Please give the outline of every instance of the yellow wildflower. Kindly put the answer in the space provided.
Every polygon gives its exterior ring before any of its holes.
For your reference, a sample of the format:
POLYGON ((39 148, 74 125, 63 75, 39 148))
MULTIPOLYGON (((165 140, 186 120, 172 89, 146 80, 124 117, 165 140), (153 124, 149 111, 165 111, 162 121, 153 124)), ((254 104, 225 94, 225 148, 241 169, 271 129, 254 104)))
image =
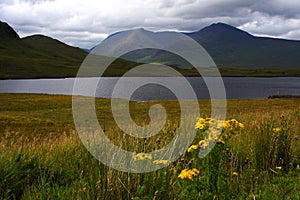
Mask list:
POLYGON ((199 145, 191 145, 188 149, 187 151, 189 152, 193 152, 191 151, 195 150, 199 148, 199 145))
POLYGON ((204 118, 206 119, 202 118, 199 118, 195 126, 196 129, 202 130, 206 128, 208 125, 209 127, 209 125, 213 119, 211 118, 204 118))
POLYGON ((197 122, 195 126, 196 129, 203 130, 205 128, 204 124, 197 122))
POLYGON ((206 120, 205 119, 201 117, 201 118, 198 119, 198 122, 202 124, 205 123, 206 120))
POLYGON ((229 129, 229 131, 232 127, 229 121, 225 121, 223 124, 223 126, 225 129, 229 129))
POLYGON ((239 127, 242 128, 244 128, 244 124, 243 123, 239 123, 239 127))
POLYGON ((225 144, 225 142, 221 139, 223 138, 219 138, 218 141, 220 143, 225 144))
POLYGON ((238 176, 238 173, 236 172, 232 172, 233 177, 234 176, 238 176))
POLYGON ((282 167, 281 166, 277 166, 276 169, 278 170, 282 170, 282 167))
POLYGON ((169 160, 154 160, 153 163, 156 164, 168 164, 169 162, 169 160))
POLYGON ((235 119, 231 119, 230 121, 236 124, 239 122, 235 119))
POLYGON ((216 128, 219 129, 224 127, 224 123, 226 123, 222 120, 218 120, 217 122, 216 120, 216 128))
POLYGON ((198 144, 200 146, 202 146, 202 148, 206 148, 204 147, 208 146, 209 143, 205 140, 200 140, 198 144))
POLYGON ((208 138, 210 140, 217 140, 218 139, 221 132, 220 131, 220 130, 212 128, 209 133, 208 138))
POLYGON ((179 175, 178 174, 178 178, 182 179, 186 178, 187 174, 187 169, 183 169, 179 175))
POLYGON ((135 160, 143 160, 147 159, 151 160, 152 159, 152 155, 151 154, 143 153, 139 153, 137 154, 132 158, 135 160))
POLYGON ((274 132, 278 132, 282 129, 280 127, 277 127, 272 129, 274 132))
POLYGON ((198 169, 194 168, 192 170, 188 169, 183 169, 179 175, 178 174, 178 178, 183 179, 188 178, 186 179, 192 180, 193 178, 194 177, 198 175, 199 175, 200 171, 198 169))

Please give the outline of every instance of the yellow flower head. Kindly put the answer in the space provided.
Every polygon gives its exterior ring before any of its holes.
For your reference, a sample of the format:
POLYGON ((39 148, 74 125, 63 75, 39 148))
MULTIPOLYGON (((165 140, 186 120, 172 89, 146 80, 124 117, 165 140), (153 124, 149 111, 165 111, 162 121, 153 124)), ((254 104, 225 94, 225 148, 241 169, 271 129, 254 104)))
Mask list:
POLYGON ((183 169, 179 175, 178 174, 178 178, 182 179, 186 178, 187 174, 187 169, 183 169))
POLYGON ((226 144, 225 143, 222 139, 223 138, 219 138, 218 141, 218 143, 226 144))
POLYGON ((158 165, 159 164, 168 164, 169 162, 169 160, 154 160, 153 163, 158 165))
POLYGON ((143 153, 140 153, 136 154, 133 158, 133 160, 136 160, 134 161, 139 160, 143 160, 147 159, 151 160, 152 159, 152 155, 151 154, 143 153))
POLYGON ((200 171, 198 169, 194 168, 192 170, 188 169, 183 169, 179 175, 178 174, 178 178, 183 179, 188 178, 186 179, 192 180, 193 178, 194 177, 200 174, 200 171))
POLYGON ((239 127, 242 128, 244 128, 244 124, 243 123, 239 123, 239 127))
POLYGON ((282 167, 281 166, 277 166, 276 169, 278 170, 282 170, 282 167))
POLYGON ((205 123, 206 120, 204 118, 200 117, 198 120, 198 122, 202 124, 205 123))
POLYGON ((206 119, 202 118, 199 118, 195 126, 196 129, 202 130, 206 128, 211 123, 212 119, 210 118, 204 118, 206 119))
POLYGON ((200 140, 198 144, 200 146, 203 148, 206 148, 204 147, 208 146, 209 143, 205 140, 200 140))
POLYGON ((188 149, 187 151, 189 152, 193 152, 191 151, 195 150, 199 148, 199 145, 191 145, 188 149))
POLYGON ((238 173, 236 172, 232 172, 233 177, 234 176, 238 176, 238 173))
POLYGON ((233 123, 237 124, 239 122, 235 119, 231 119, 230 121, 233 123))
POLYGON ((230 121, 225 121, 223 124, 224 129, 228 130, 232 129, 232 127, 230 123, 230 121))
POLYGON ((203 130, 205 127, 205 125, 201 123, 197 122, 195 126, 196 129, 203 130))
POLYGON ((274 132, 278 132, 282 129, 280 127, 277 127, 272 129, 274 132))

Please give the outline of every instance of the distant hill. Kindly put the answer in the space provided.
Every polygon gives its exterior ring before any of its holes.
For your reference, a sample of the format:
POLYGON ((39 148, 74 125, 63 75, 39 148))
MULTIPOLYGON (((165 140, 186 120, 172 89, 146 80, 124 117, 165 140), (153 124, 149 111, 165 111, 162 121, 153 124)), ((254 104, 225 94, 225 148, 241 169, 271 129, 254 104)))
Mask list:
POLYGON ((9 38, 20 39, 19 35, 15 32, 13 28, 10 27, 7 23, 3 22, 0 21, 0 38, 9 38))
POLYGON ((207 27, 197 32, 187 33, 187 34, 201 44, 210 54, 219 67, 260 68, 295 68, 300 69, 300 41, 287 40, 262 37, 256 37, 246 32, 226 24, 218 23, 207 27))
MULTIPOLYGON (((287 40, 261 37, 256 37, 244 31, 223 23, 217 23, 204 28, 199 31, 190 33, 184 33, 200 43, 208 52, 214 60, 223 76, 300 76, 300 41, 287 40)), ((82 62, 88 54, 89 51, 67 45, 57 40, 47 36, 41 35, 35 35, 22 38, 6 23, 0 21, 0 78, 4 79, 15 78, 46 78, 75 77, 82 62)), ((190 64, 172 53, 150 49, 146 49, 141 51, 137 51, 125 55, 112 64, 105 74, 105 76, 120 76, 128 70, 140 63, 157 62, 172 66, 186 76, 191 76, 198 75, 195 70, 191 68, 190 64)), ((123 37, 129 34, 135 39, 150 42, 155 33, 142 29, 123 31, 110 35, 109 38, 116 38, 116 43, 119 41, 125 41, 123 37)))
POLYGON ((0 21, 0 78, 36 78, 59 77, 72 77, 76 76, 77 70, 88 53, 79 48, 69 46, 59 41, 43 35, 35 35, 20 39, 17 33, 6 23, 0 21))
MULTIPOLYGON (((256 37, 244 31, 223 23, 217 23, 204 28, 199 31, 185 34, 191 37, 204 47, 214 60, 218 67, 225 68, 259 69, 266 68, 295 69, 300 69, 300 41, 287 40, 262 37, 256 37)), ((142 62, 158 62, 174 66, 187 67, 189 64, 183 60, 174 57, 174 55, 161 51, 148 49, 139 52, 135 52, 123 57, 130 60, 142 62)))
MULTIPOLYGON (((235 27, 222 23, 216 23, 204 28, 199 31, 190 33, 184 33, 192 38, 202 45, 214 60, 223 76, 300 76, 300 41, 262 37, 257 37, 235 27)), ((187 62, 171 53, 152 49, 143 49, 145 50, 136 51, 125 55, 121 58, 137 62, 155 62, 164 64, 181 69, 188 69, 192 66, 187 62)), ((149 37, 151 40, 151 32, 143 30, 139 30, 145 37, 149 37)), ((195 75, 195 71, 189 70, 185 70, 184 74, 195 75)), ((125 32, 120 32, 112 35, 109 37, 123 34, 125 32)))

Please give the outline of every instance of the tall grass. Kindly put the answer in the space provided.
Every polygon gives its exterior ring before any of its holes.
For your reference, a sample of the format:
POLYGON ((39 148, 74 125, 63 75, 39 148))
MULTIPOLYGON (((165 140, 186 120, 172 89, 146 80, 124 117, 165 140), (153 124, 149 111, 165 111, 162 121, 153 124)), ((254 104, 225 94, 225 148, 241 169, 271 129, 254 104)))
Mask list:
MULTIPOLYGON (((110 168, 97 161, 83 146, 73 126, 71 118, 71 104, 70 97, 42 95, 6 95, 2 94, 1 99, 15 99, 9 102, 2 101, 0 105, 0 199, 148 199, 300 199, 300 171, 299 167, 300 161, 299 147, 300 119, 299 100, 233 100, 228 102, 228 119, 235 118, 246 126, 242 129, 234 130, 234 134, 224 143, 218 143, 208 156, 202 159, 198 158, 197 150, 193 152, 187 152, 178 160, 172 163, 167 167, 154 172, 139 174, 121 172, 110 168), (201 172, 190 179, 181 179, 177 177, 183 169, 193 169, 194 167, 201 172)), ((172 102, 163 102, 171 114, 170 121, 159 135, 159 141, 157 137, 139 141, 130 137, 125 138, 126 143, 124 148, 138 147, 140 151, 147 151, 161 148, 172 138, 176 131, 178 124, 171 122, 179 114, 175 112, 177 104, 172 102)), ((106 134, 119 145, 123 135, 118 128, 111 126, 112 120, 106 111, 107 107, 102 102, 97 105, 98 113, 106 113, 105 117, 99 115, 99 121, 106 124, 106 134)), ((152 103, 132 104, 132 115, 140 123, 147 120, 146 113, 139 118, 137 113, 143 113, 152 103)), ((201 101, 202 115, 209 116, 209 102, 201 101)))

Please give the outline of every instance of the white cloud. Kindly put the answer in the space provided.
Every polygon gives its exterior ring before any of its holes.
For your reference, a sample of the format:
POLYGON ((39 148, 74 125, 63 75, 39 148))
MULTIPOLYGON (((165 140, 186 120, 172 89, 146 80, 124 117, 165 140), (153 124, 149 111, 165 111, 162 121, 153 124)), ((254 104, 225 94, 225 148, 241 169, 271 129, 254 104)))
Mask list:
POLYGON ((278 37, 282 36, 287 38, 298 39, 300 27, 300 17, 299 13, 300 1, 296 0, 287 0, 283 3, 279 0, 274 0, 266 1, 260 0, 256 1, 232 0, 213 0, 209 1, 205 0, 125 0, 112 0, 106 1, 88 0, 2 0, 0 4, 0 19, 7 22, 15 28, 21 36, 24 36, 37 33, 48 35, 55 38, 72 45, 89 48, 98 43, 111 33, 126 29, 142 27, 155 31, 164 30, 195 31, 200 29, 212 23, 221 21, 236 26, 240 27, 254 34, 278 37))

